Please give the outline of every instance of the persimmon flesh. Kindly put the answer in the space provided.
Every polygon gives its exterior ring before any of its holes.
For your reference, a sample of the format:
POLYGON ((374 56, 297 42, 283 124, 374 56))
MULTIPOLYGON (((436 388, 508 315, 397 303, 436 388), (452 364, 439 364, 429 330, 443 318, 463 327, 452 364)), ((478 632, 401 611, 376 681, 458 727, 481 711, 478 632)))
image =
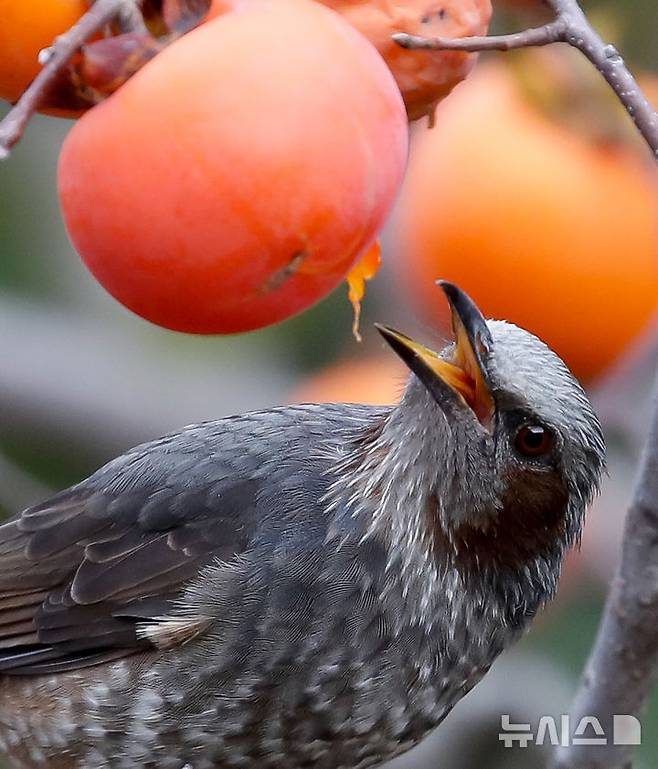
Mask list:
POLYGON ((407 149, 407 125, 403 103, 392 76, 373 47, 334 12, 308 0, 249 0, 170 45, 103 103, 92 109, 74 125, 63 146, 59 167, 59 189, 64 218, 74 245, 95 277, 117 299, 139 315, 167 328, 196 333, 231 333, 260 327, 282 320, 312 305, 337 286, 374 240, 393 203, 404 172, 407 149))

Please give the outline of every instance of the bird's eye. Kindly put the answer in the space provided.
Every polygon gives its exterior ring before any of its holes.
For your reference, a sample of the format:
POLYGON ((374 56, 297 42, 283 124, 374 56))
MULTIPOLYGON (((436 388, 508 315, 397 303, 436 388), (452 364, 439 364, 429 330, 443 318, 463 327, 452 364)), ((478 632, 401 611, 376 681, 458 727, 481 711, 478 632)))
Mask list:
POLYGON ((514 441, 515 449, 522 455, 528 457, 539 457, 545 455, 552 449, 553 443, 553 435, 548 429, 538 424, 528 424, 520 428, 517 433, 514 441))

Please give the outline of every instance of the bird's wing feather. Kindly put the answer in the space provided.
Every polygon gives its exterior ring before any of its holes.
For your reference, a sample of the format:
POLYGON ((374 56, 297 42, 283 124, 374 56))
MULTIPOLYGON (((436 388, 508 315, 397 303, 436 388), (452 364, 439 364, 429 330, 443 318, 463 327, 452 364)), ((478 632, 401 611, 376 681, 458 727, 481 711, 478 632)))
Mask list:
POLYGON ((260 483, 256 458, 243 451, 237 472, 231 453, 216 454, 218 436, 199 431, 142 447, 107 465, 85 482, 27 510, 0 527, 0 672, 19 674, 54 672, 97 663, 152 646, 156 637, 166 644, 181 642, 201 629, 195 621, 168 623, 160 635, 140 633, 140 626, 165 620, 182 588, 212 559, 229 561, 247 550, 258 523, 257 496, 260 483))

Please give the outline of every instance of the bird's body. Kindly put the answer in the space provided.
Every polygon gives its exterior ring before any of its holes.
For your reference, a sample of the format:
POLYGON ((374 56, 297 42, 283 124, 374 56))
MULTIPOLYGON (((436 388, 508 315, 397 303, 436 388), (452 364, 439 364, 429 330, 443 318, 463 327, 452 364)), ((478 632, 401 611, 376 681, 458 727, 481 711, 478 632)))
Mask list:
POLYGON ((276 409, 199 425, 129 452, 81 483, 0 527, 0 744, 17 769, 173 769, 274 768, 357 769, 377 764, 415 745, 485 673, 499 653, 520 634, 555 590, 564 551, 579 535, 583 511, 600 471, 603 445, 589 414, 576 414, 573 429, 581 432, 582 454, 573 454, 574 473, 541 466, 517 466, 505 455, 504 470, 482 484, 482 473, 498 465, 501 446, 491 429, 473 417, 474 442, 463 434, 421 379, 413 377, 399 406, 389 409, 350 405, 299 406, 276 409), (472 460, 481 447, 487 459, 482 467, 472 460), (447 450, 452 439, 463 447, 447 450))

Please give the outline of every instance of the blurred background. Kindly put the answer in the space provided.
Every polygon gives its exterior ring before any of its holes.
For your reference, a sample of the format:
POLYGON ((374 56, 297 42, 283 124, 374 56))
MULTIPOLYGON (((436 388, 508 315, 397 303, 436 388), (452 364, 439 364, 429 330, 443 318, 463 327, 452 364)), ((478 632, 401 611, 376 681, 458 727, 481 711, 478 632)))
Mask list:
MULTIPOLYGON (((546 758, 540 748, 506 750, 498 739, 501 713, 510 713, 512 721, 536 723, 540 715, 565 713, 594 636, 607 587, 617 562, 624 516, 647 423, 651 386, 658 356, 658 173, 629 121, 597 75, 567 49, 554 48, 482 58, 474 74, 439 107, 432 132, 424 122, 415 125, 409 175, 400 201, 383 237, 384 264, 380 275, 369 285, 363 308, 361 345, 351 335, 352 313, 344 287, 306 314, 264 331, 224 338, 181 336, 147 324, 113 301, 87 272, 69 244, 58 210, 55 179, 58 150, 70 124, 54 118, 37 117, 9 161, 0 165, 0 507, 5 516, 78 479, 126 448, 188 423, 290 402, 337 400, 388 403, 397 399, 406 375, 372 329, 372 320, 390 323, 434 346, 449 337, 442 300, 432 281, 441 276, 455 281, 472 294, 487 315, 509 319, 534 331, 560 352, 586 385, 605 424, 609 446, 609 476, 588 520, 582 548, 567 563, 558 599, 537 621, 532 631, 453 712, 440 732, 395 765, 448 769, 540 767, 546 758)), ((654 0, 614 0, 586 3, 598 28, 620 48, 658 104, 658 7, 654 0)), ((542 20, 534 0, 498 2, 493 31, 508 31, 542 20)), ((658 767, 658 696, 643 722, 642 767, 658 767)))

